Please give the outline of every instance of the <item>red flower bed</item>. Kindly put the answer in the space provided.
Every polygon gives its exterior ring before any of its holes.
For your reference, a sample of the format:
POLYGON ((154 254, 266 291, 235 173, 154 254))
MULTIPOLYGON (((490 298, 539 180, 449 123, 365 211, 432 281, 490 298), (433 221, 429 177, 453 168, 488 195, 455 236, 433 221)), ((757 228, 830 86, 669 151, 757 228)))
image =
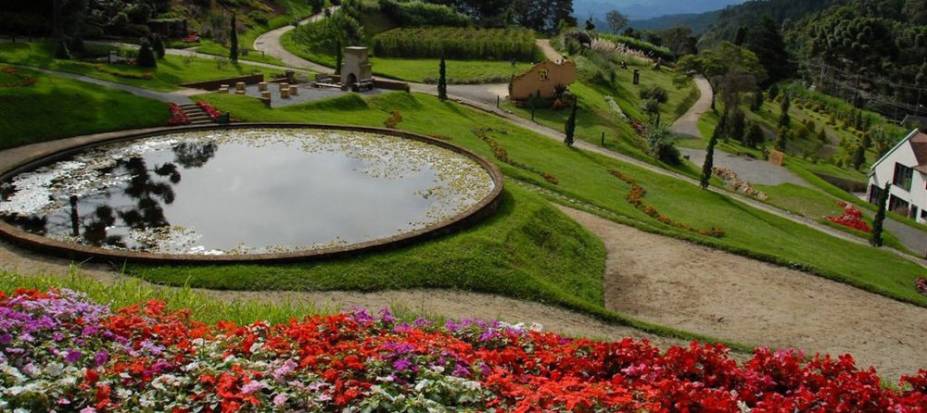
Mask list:
POLYGON ((375 317, 363 310, 330 316, 316 316, 275 325, 259 322, 244 326, 224 321, 212 326, 190 320, 190 312, 168 312, 159 301, 112 311, 70 291, 20 291, 11 297, 0 296, 0 410, 133 411, 213 412, 260 411, 378 411, 619 412, 927 412, 927 370, 901 380, 899 389, 885 388, 874 371, 857 369, 851 356, 817 356, 809 361, 796 351, 757 350, 752 359, 739 366, 722 346, 697 344, 660 351, 646 341, 627 339, 615 342, 574 339, 496 322, 474 321, 449 322, 440 327, 422 319, 409 324, 397 321, 387 310, 375 317))
POLYGON ((179 105, 175 103, 170 103, 169 109, 171 116, 168 122, 169 126, 174 126, 187 125, 192 123, 179 105))
POLYGON ((853 206, 844 202, 837 203, 843 208, 843 214, 840 216, 832 216, 826 217, 827 220, 834 223, 848 227, 855 230, 867 233, 871 232, 869 225, 863 220, 861 212, 853 206))
POLYGON ((200 108, 206 112, 213 121, 218 121, 222 114, 215 108, 208 103, 203 101, 200 101, 196 103, 200 108))

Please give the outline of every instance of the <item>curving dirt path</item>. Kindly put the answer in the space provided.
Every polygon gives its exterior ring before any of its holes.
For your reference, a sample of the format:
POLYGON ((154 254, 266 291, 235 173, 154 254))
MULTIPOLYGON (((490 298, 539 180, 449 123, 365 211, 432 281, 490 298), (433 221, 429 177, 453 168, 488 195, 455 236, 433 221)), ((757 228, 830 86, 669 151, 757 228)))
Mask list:
POLYGON ((853 354, 860 366, 875 366, 883 377, 894 381, 902 374, 910 374, 927 367, 927 309, 903 303, 823 278, 666 237, 643 232, 584 212, 561 207, 563 211, 602 239, 608 252, 605 279, 605 307, 642 320, 735 341, 777 348, 800 348, 808 353, 853 354))
POLYGON ((551 61, 556 62, 563 60, 563 56, 552 46, 549 39, 536 39, 536 45, 543 53, 546 58, 551 61))
POLYGON ((698 122, 702 115, 711 109, 711 104, 713 96, 713 90, 708 80, 701 76, 695 76, 694 81, 700 92, 700 97, 684 115, 675 121, 670 130, 676 134, 700 138, 701 134, 698 128, 698 122))

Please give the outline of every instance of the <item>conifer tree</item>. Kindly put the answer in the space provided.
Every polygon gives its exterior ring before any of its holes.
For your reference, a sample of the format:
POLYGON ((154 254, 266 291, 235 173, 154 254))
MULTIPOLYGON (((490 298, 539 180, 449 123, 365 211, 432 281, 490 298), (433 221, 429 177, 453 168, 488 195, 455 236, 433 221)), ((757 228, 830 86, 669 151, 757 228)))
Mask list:
POLYGON ((570 115, 565 125, 565 139, 564 141, 567 146, 573 146, 574 142, 574 138, 576 123, 576 117, 578 106, 578 98, 574 103, 572 107, 570 115))
POLYGON ((790 98, 788 94, 784 94, 782 102, 780 107, 781 109, 781 113, 779 121, 779 126, 786 128, 790 125, 791 120, 790 118, 789 111, 791 104, 790 98))
POLYGON ((239 57, 239 47, 238 40, 236 18, 236 16, 233 12, 230 27, 230 50, 229 59, 233 62, 237 62, 239 57))
POLYGON ((148 40, 142 40, 137 59, 137 65, 141 67, 149 68, 153 68, 157 66, 157 60, 154 53, 148 40))
POLYGON ((439 77, 437 86, 438 96, 440 100, 447 100, 447 91, 446 68, 446 60, 444 55, 442 54, 439 65, 439 77))
POLYGON ((872 235, 870 240, 870 244, 877 247, 881 247, 884 243, 883 236, 883 225, 886 215, 887 203, 891 185, 890 183, 886 183, 884 188, 879 195, 878 203, 879 202, 877 214, 874 216, 872 235))
POLYGON ((710 181, 713 171, 713 163, 715 147, 718 141, 718 133, 714 133, 709 142, 706 153, 706 157, 703 164, 702 177, 701 175, 700 185, 702 189, 706 189, 709 187, 710 181))

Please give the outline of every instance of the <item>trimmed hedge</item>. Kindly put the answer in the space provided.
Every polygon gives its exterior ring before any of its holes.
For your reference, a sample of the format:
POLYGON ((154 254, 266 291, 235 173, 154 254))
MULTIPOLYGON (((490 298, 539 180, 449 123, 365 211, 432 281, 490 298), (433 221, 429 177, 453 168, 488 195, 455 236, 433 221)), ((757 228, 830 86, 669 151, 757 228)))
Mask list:
POLYGON ((408 27, 431 26, 451 26, 460 27, 469 25, 471 21, 469 17, 456 11, 452 8, 445 5, 427 3, 420 1, 405 1, 401 2, 393 0, 380 0, 380 10, 401 26, 408 27))
POLYGON ((382 57, 421 58, 439 58, 444 53, 449 59, 473 59, 533 61, 536 57, 535 37, 532 31, 527 29, 492 29, 441 27, 431 27, 429 28, 398 28, 379 34, 373 38, 373 47, 375 55, 382 57))
POLYGON ((649 42, 627 36, 606 34, 599 34, 599 37, 609 40, 616 43, 623 43, 629 48, 646 54, 653 58, 659 58, 665 61, 675 61, 675 56, 671 50, 665 47, 657 46, 649 42))

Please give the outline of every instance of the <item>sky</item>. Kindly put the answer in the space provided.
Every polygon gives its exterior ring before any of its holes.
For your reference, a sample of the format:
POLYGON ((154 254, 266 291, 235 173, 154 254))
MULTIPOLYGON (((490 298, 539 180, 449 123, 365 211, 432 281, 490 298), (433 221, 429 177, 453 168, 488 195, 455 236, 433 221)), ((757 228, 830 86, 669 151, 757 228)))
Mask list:
POLYGON ((746 0, 574 0, 574 13, 577 18, 582 19, 591 16, 602 18, 609 11, 615 9, 623 13, 633 20, 646 19, 670 14, 693 13, 700 13, 724 8, 728 5, 741 3, 746 0))

